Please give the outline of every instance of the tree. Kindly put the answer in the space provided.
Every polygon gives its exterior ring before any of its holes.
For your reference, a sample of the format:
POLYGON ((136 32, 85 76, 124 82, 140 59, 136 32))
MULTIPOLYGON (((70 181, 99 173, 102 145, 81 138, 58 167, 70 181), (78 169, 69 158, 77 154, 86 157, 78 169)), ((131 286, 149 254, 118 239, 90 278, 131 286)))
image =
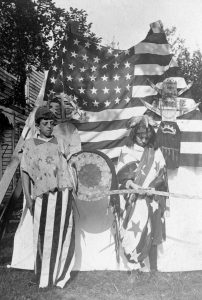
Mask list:
POLYGON ((176 58, 178 65, 183 77, 184 77, 187 82, 193 82, 192 86, 191 91, 193 98, 196 102, 202 101, 202 54, 200 50, 195 50, 192 54, 186 46, 185 41, 185 40, 181 38, 176 36, 176 27, 172 27, 171 29, 166 29, 165 32, 167 36, 169 42, 171 46, 172 51, 174 54, 176 58))
POLYGON ((90 40, 99 41, 95 34, 91 32, 91 23, 87 24, 87 16, 86 11, 70 8, 70 11, 56 7, 53 0, 39 0, 35 1, 29 0, 3 0, 0 4, 0 38, 1 42, 0 47, 0 66, 17 77, 17 81, 14 90, 14 95, 7 100, 6 104, 17 104, 22 106, 26 106, 26 102, 24 89, 27 75, 31 71, 33 64, 39 70, 49 69, 52 55, 58 50, 61 40, 64 36, 67 24, 71 20, 78 22, 78 32, 82 35, 87 35, 90 40), (51 49, 51 44, 55 44, 51 49))

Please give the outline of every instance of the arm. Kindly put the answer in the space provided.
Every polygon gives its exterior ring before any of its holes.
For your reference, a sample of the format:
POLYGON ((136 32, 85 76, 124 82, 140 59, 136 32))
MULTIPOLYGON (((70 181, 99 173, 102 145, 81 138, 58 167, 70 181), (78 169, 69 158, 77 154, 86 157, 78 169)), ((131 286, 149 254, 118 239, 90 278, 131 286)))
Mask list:
POLYGON ((26 172, 22 171, 21 173, 22 183, 24 193, 26 201, 26 205, 28 209, 29 209, 32 216, 33 216, 33 207, 34 201, 31 197, 30 190, 30 178, 28 174, 26 172))

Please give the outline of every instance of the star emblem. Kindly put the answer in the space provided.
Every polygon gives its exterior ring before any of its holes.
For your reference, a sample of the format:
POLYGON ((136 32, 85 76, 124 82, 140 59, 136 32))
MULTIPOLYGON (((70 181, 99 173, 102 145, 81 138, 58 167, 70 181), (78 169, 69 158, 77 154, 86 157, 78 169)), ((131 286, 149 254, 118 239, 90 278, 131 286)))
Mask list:
POLYGON ((96 94, 97 93, 97 89, 95 89, 94 86, 91 90, 92 94, 96 94))
POLYGON ((105 107, 108 107, 109 106, 111 102, 109 102, 108 100, 103 103, 105 103, 105 107))
POLYGON ((158 202, 153 200, 150 204, 152 208, 153 212, 154 213, 157 209, 158 211, 159 206, 158 202))
POLYGON ((99 106, 99 103, 95 100, 93 103, 94 106, 97 107, 99 106))
POLYGON ((119 80, 120 76, 118 76, 117 74, 113 77, 115 81, 119 80))
POLYGON ((71 52, 71 56, 75 58, 76 58, 76 57, 78 54, 77 55, 75 51, 73 52, 71 52))
POLYGON ((85 89, 82 88, 82 86, 79 90, 80 93, 84 93, 85 89))
POLYGON ((109 93, 109 89, 108 89, 105 87, 106 88, 102 89, 104 92, 104 94, 109 93))
POLYGON ((78 38, 77 40, 76 38, 74 41, 74 44, 78 46, 79 42, 78 38))
POLYGON ((95 63, 98 63, 100 59, 97 57, 95 57, 94 60, 95 63))
POLYGON ((103 81, 107 81, 107 79, 108 77, 104 75, 105 76, 101 77, 103 81))
POLYGON ((90 43, 88 42, 86 42, 85 45, 86 48, 89 48, 90 47, 90 43))
POLYGON ((125 64, 125 68, 129 68, 130 67, 130 63, 127 61, 125 64))
POLYGON ((139 232, 143 232, 142 231, 140 228, 140 221, 139 221, 136 223, 132 221, 132 227, 129 229, 127 230, 130 231, 134 232, 134 233, 135 239, 136 237, 139 232))
POLYGON ((120 100, 121 99, 117 97, 114 101, 115 101, 116 104, 119 104, 120 100))

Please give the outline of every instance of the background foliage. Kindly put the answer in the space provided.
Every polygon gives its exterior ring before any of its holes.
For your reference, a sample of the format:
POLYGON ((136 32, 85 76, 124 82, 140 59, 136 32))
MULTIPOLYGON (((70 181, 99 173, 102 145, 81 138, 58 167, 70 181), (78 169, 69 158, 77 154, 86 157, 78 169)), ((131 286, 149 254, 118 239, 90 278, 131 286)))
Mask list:
POLYGON ((168 41, 170 44, 173 52, 176 58, 181 74, 185 79, 187 83, 192 82, 193 82, 193 84, 191 88, 191 91, 193 99, 197 102, 202 101, 202 52, 198 49, 192 52, 186 47, 186 45, 185 40, 177 36, 176 33, 177 30, 175 26, 170 29, 166 29, 165 31, 168 41))
POLYGON ((52 55, 58 50, 59 44, 64 35, 70 20, 78 22, 78 31, 80 34, 88 36, 88 38, 95 41, 100 41, 91 30, 91 23, 87 24, 87 14, 84 10, 80 10, 71 8, 69 11, 56 7, 55 3, 51 0, 39 0, 35 1, 29 0, 4 0, 0 2, 0 38, 1 42, 0 47, 0 66, 17 77, 17 82, 14 88, 14 94, 12 98, 7 101, 7 105, 12 104, 19 104, 24 107, 26 103, 24 89, 27 75, 31 72, 31 66, 35 66, 39 70, 49 69, 52 55))

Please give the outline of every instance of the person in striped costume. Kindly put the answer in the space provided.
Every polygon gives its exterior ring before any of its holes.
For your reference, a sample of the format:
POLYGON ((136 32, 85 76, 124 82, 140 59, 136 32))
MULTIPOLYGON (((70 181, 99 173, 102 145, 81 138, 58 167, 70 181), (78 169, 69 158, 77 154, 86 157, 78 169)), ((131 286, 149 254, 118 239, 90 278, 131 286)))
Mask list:
POLYGON ((125 206, 123 213, 121 220, 120 238, 124 253, 129 263, 133 264, 131 267, 138 270, 144 266, 144 261, 148 256, 150 265, 150 270, 154 273, 158 270, 157 265, 157 247, 165 238, 165 223, 164 214, 166 207, 166 197, 148 194, 138 194, 138 189, 144 188, 162 191, 168 191, 166 167, 164 159, 160 149, 155 147, 155 132, 153 128, 150 124, 152 120, 147 116, 140 117, 135 117, 129 120, 129 124, 130 132, 128 138, 127 145, 123 147, 119 159, 117 169, 117 175, 121 189, 137 189, 137 193, 125 196, 121 201, 125 206))
POLYGON ((74 263, 75 245, 75 226, 72 206, 76 184, 76 177, 73 169, 68 163, 66 159, 69 154, 69 149, 58 136, 57 139, 53 134, 55 115, 46 107, 39 107, 36 112, 35 117, 35 122, 38 129, 38 134, 33 138, 26 140, 23 150, 21 162, 21 172, 23 188, 26 200, 26 204, 33 218, 34 269, 37 282, 41 288, 54 285, 63 288, 70 278, 70 273, 74 263))

